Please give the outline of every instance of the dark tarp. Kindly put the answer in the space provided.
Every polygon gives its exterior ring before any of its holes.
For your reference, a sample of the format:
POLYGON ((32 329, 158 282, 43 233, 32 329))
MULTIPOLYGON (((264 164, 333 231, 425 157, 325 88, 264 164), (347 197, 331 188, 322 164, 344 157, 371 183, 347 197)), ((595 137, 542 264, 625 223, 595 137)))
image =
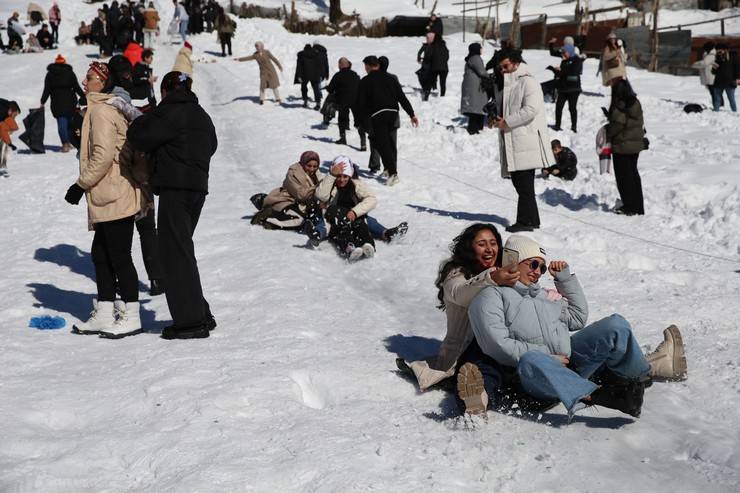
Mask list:
POLYGON ((426 28, 429 23, 429 17, 396 16, 387 23, 387 36, 425 36, 426 32, 426 28))
POLYGON ((43 106, 42 108, 30 109, 28 115, 23 119, 23 123, 26 129, 24 133, 19 136, 19 139, 27 145, 32 152, 37 153, 45 153, 44 142, 45 114, 43 106))

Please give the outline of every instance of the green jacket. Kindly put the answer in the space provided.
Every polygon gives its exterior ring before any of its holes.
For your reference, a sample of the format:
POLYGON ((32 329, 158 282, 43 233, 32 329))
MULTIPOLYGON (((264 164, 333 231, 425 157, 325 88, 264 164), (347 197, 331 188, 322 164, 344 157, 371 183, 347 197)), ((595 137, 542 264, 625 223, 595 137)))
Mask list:
POLYGON ((624 101, 618 101, 610 107, 608 118, 609 122, 607 129, 607 135, 612 147, 612 152, 619 154, 636 154, 644 150, 644 124, 642 108, 638 99, 627 109, 624 101))

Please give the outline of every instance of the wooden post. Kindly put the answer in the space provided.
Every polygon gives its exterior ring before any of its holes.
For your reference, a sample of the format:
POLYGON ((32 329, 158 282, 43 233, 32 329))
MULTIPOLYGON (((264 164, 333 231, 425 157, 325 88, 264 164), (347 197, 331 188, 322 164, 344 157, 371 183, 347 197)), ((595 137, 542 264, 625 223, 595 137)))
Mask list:
POLYGON ((722 19, 721 22, 721 36, 725 37, 725 19, 722 19))
POLYGON ((514 48, 520 48, 521 37, 520 34, 520 0, 515 0, 513 8, 513 14, 511 26, 511 30, 509 38, 514 48))
POLYGON ((462 24, 462 28, 463 34, 462 39, 464 44, 465 43, 466 13, 466 0, 463 0, 463 10, 462 15, 463 13, 462 24))
POLYGON ((497 41, 501 40, 500 39, 501 33, 500 34, 499 10, 500 0, 497 0, 496 5, 496 11, 494 23, 494 36, 497 41))
POLYGON ((660 0, 653 0, 653 9, 652 13, 653 17, 653 23, 651 35, 651 56, 650 63, 648 69, 653 72, 657 71, 658 67, 658 33, 657 29, 658 25, 658 15, 660 0))
POLYGON ((491 12, 493 4, 493 2, 490 2, 488 6, 488 10, 487 17, 483 33, 483 38, 486 39, 489 31, 489 26, 491 19, 491 12))

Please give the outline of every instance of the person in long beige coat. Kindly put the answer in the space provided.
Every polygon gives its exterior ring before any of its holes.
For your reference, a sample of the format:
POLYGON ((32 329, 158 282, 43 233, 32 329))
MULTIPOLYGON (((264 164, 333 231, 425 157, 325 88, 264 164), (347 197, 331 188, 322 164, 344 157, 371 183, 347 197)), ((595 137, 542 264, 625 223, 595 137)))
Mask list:
POLYGON ((274 57, 270 51, 265 49, 263 42, 258 42, 254 45, 256 50, 254 54, 247 56, 234 59, 241 62, 254 60, 258 63, 260 74, 260 104, 264 104, 265 95, 267 88, 272 89, 276 102, 281 103, 281 101, 278 89, 280 85, 279 77, 274 65, 282 72, 283 68, 278 59, 274 57))
POLYGON ((76 205, 84 194, 88 205, 88 227, 95 232, 91 252, 96 274, 97 300, 89 321, 74 328, 78 333, 102 335, 115 338, 141 330, 138 297, 138 277, 131 255, 134 222, 138 214, 147 207, 141 188, 134 178, 134 154, 125 137, 129 123, 125 115, 116 105, 121 99, 112 92, 111 74, 106 64, 94 62, 90 67, 83 82, 88 104, 81 130, 79 178, 69 189, 64 200, 76 205), (116 290, 120 293, 122 303, 116 301, 116 290))
POLYGON ((605 47, 602 53, 601 64, 602 82, 604 86, 610 86, 614 79, 626 79, 626 56, 622 47, 620 47, 616 34, 610 33, 605 43, 605 47))
POLYGON ((192 47, 189 42, 185 41, 183 48, 180 49, 176 57, 174 65, 171 71, 177 71, 186 74, 192 78, 193 72, 192 51, 192 47))
POLYGON ((471 301, 480 291, 489 286, 514 285, 520 274, 501 267, 501 236, 492 224, 476 223, 468 227, 454 239, 450 247, 452 255, 441 264, 436 284, 438 290, 439 308, 445 311, 447 324, 446 334, 437 354, 416 361, 406 362, 401 358, 397 358, 397 364, 402 371, 412 372, 417 380, 420 390, 424 391, 450 377, 454 376, 458 367, 458 361, 474 340, 474 335, 470 326, 467 310, 471 301))

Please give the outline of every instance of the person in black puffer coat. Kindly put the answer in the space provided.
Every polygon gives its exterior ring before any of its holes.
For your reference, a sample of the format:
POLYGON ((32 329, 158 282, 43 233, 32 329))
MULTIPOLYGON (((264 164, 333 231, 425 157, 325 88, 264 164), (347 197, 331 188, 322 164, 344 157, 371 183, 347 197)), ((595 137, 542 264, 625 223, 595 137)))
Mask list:
POLYGON ((714 111, 719 111, 722 99, 722 94, 725 93, 729 102, 730 107, 733 112, 737 111, 735 92, 738 80, 740 80, 740 62, 735 51, 729 51, 727 44, 719 44, 715 47, 717 51, 714 65, 712 71, 715 76, 714 83, 712 88, 713 98, 713 107, 714 111))
POLYGON ((192 239, 207 194, 210 162, 218 144, 212 119, 198 103, 198 97, 191 91, 192 79, 186 74, 174 70, 164 77, 161 86, 162 101, 155 109, 132 122, 126 136, 135 150, 147 153, 154 157, 154 167, 150 182, 154 193, 159 195, 158 226, 159 249, 167 285, 165 294, 174 325, 163 329, 162 338, 169 339, 205 338, 216 324, 203 294, 192 239))
POLYGON ((448 68, 449 52, 444 41, 441 37, 437 37, 432 31, 426 34, 426 41, 417 53, 417 61, 421 63, 421 67, 417 73, 422 89, 422 100, 427 101, 432 89, 436 87, 438 77, 439 81, 440 96, 443 97, 446 92, 446 80, 448 73, 448 68))
POLYGON ((338 62, 339 71, 334 75, 326 88, 328 93, 333 95, 338 106, 338 120, 340 139, 335 143, 345 145, 346 143, 346 130, 350 129, 349 122, 349 114, 352 110, 355 128, 357 126, 361 142, 361 151, 366 151, 366 134, 359 122, 356 110, 356 102, 360 79, 359 75, 353 71, 351 62, 347 58, 341 57, 338 62))
POLYGON ((56 120, 59 135, 62 146, 62 152, 69 152, 72 148, 70 130, 70 124, 78 106, 78 96, 81 104, 85 105, 85 98, 84 93, 71 66, 67 64, 65 59, 62 55, 58 55, 54 63, 47 66, 47 73, 44 84, 44 89, 40 102, 42 107, 50 97, 52 114, 56 120))
POLYGON ((319 111, 321 104, 320 82, 323 71, 322 55, 310 45, 306 44, 303 50, 297 54, 296 69, 294 80, 294 84, 300 84, 304 107, 308 107, 308 84, 311 84, 313 91, 315 104, 314 109, 319 111))
POLYGON ((54 38, 52 34, 48 29, 47 24, 42 24, 41 30, 37 31, 36 36, 42 48, 47 49, 52 49, 54 46, 54 38))
POLYGON ((583 63, 581 58, 576 53, 575 48, 572 44, 567 44, 562 47, 561 52, 563 58, 559 67, 547 67, 554 72, 557 80, 556 121, 554 130, 561 131, 562 111, 567 101, 571 119, 571 130, 577 133, 577 101, 582 90, 580 77, 582 73, 583 63))

